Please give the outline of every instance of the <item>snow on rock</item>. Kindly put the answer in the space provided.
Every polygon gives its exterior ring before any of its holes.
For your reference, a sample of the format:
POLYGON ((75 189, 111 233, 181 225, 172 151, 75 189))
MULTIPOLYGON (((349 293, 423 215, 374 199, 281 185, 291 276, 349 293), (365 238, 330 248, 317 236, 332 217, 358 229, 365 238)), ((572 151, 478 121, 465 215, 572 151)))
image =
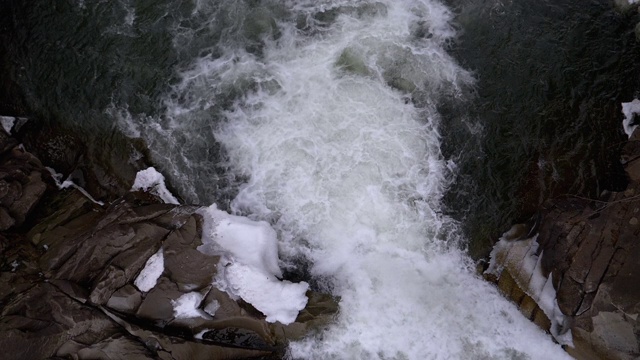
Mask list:
POLYGON ((300 310, 304 308, 308 300, 305 294, 309 287, 307 283, 292 283, 288 281, 280 281, 277 278, 251 266, 238 263, 232 263, 226 267, 225 274, 226 279, 229 284, 227 291, 230 291, 244 300, 250 303, 257 309, 266 315, 266 322, 274 322, 278 321, 284 324, 288 324, 294 322, 300 310))
POLYGON ((207 239, 199 249, 203 252, 209 254, 216 254, 216 247, 220 246, 225 251, 231 254, 237 261, 260 269, 267 273, 280 277, 282 274, 278 264, 278 256, 277 237, 275 232, 268 223, 261 221, 256 222, 244 217, 231 215, 223 211, 218 210, 215 204, 198 212, 206 219, 203 228, 203 237, 207 239))
POLYGON ((159 278, 162 274, 164 270, 164 261, 163 250, 164 249, 160 248, 157 253, 151 256, 147 261, 144 267, 134 282, 134 285, 140 290, 144 292, 148 292, 156 285, 159 278))
POLYGON ((0 124, 4 130, 7 134, 11 134, 11 132, 15 123, 16 118, 12 117, 2 116, 0 116, 0 124))
POLYGON ((138 172, 131 190, 134 191, 140 190, 147 191, 159 197, 167 204, 179 204, 179 202, 171 192, 167 189, 164 176, 153 167, 150 167, 146 169, 138 172))
POLYGON ((622 103, 622 113, 624 114, 624 118, 622 123, 625 132, 628 136, 630 138, 635 130, 638 126, 638 124, 633 124, 634 116, 640 114, 640 100, 634 99, 633 101, 626 103, 622 103))
POLYGON ((195 292, 192 292, 181 295, 177 300, 171 300, 172 306, 173 306, 174 316, 177 319, 197 318, 199 317, 208 318, 204 312, 198 308, 202 302, 203 298, 202 294, 195 292))
POLYGON ((250 303, 265 315, 268 322, 292 323, 296 318, 299 311, 303 309, 308 300, 305 294, 309 287, 306 282, 292 283, 288 281, 281 281, 277 278, 282 276, 278 263, 277 237, 275 231, 265 221, 253 221, 245 217, 235 216, 219 210, 215 204, 198 212, 204 217, 203 232, 203 244, 197 249, 205 254, 220 255, 219 270, 215 281, 215 285, 235 298, 239 297, 250 303))
POLYGON ((84 188, 74 183, 69 176, 66 180, 62 181, 63 174, 55 172, 55 169, 49 167, 45 167, 50 173, 58 189, 64 189, 70 187, 76 188, 79 191, 87 198, 94 203, 104 207, 104 202, 95 200, 84 188))
POLYGON ((551 273, 547 278, 542 272, 542 253, 537 254, 538 247, 537 236, 524 240, 510 241, 506 239, 507 232, 495 245, 491 253, 491 258, 489 266, 485 272, 500 277, 505 267, 521 289, 535 301, 552 323, 550 331, 559 344, 573 346, 572 335, 567 325, 568 321, 559 308, 551 273))

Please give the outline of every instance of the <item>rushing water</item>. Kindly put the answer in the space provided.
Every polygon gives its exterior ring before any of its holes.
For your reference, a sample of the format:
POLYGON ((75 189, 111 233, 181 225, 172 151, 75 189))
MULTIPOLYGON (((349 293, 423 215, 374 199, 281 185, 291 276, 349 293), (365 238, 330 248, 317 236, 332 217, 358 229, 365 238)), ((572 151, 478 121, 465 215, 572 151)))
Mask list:
MULTIPOLYGON (((492 216, 512 217, 512 205, 497 193, 502 185, 508 198, 516 193, 509 181, 522 175, 508 166, 525 167, 535 139, 552 142, 543 125, 526 134, 537 120, 523 116, 524 131, 517 132, 516 121, 496 117, 521 109, 514 104, 531 104, 519 79, 502 82, 504 67, 492 65, 510 57, 509 52, 484 53, 481 44, 467 45, 476 35, 464 34, 465 47, 455 46, 456 61, 450 53, 458 35, 452 11, 437 0, 340 1, 336 0, 243 1, 86 1, 31 4, 23 13, 26 25, 18 33, 25 56, 19 79, 31 107, 40 114, 100 132, 116 127, 128 135, 145 139, 159 167, 186 201, 204 204, 215 202, 234 213, 270 222, 279 234, 282 265, 290 275, 302 278, 340 298, 340 313, 326 329, 290 346, 290 355, 297 359, 559 359, 566 356, 559 346, 474 273, 459 218, 448 215, 458 207, 460 213, 492 211, 492 216), (495 89, 511 81, 518 96, 500 96, 495 89), (504 99, 504 108, 497 112, 487 100, 504 99)), ((460 22, 496 49, 513 28, 490 37, 483 25, 505 24, 514 19, 525 2, 491 3, 487 17, 484 7, 470 1, 460 7, 460 22)), ((536 99, 529 111, 545 105, 536 99)))

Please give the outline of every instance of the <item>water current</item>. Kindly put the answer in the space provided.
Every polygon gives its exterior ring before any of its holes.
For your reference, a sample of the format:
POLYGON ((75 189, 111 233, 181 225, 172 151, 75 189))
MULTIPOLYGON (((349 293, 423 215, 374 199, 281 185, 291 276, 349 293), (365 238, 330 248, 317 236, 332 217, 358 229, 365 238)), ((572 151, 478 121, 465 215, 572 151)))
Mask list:
MULTIPOLYGON (((564 142, 583 155, 602 149, 590 141, 579 125, 593 122, 588 110, 598 106, 606 108, 635 84, 600 82, 604 89, 595 96, 565 94, 581 74, 567 75, 566 81, 554 78, 555 71, 567 72, 567 62, 582 55, 558 55, 563 61, 538 85, 527 87, 549 63, 523 65, 524 59, 544 58, 549 49, 565 49, 566 43, 556 37, 596 17, 607 38, 629 40, 631 18, 594 2, 578 11, 572 2, 543 3, 531 9, 529 1, 444 3, 434 0, 145 1, 121 0, 108 2, 87 0, 32 4, 23 14, 26 24, 21 34, 24 66, 17 75, 31 107, 50 118, 93 131, 119 131, 146 142, 157 164, 186 203, 213 204, 233 213, 269 222, 278 233, 281 265, 289 276, 301 278, 340 298, 340 313, 328 328, 290 345, 289 356, 299 359, 567 359, 559 345, 521 315, 518 309, 478 276, 468 252, 468 229, 483 221, 496 231, 516 217, 518 187, 530 164, 555 163, 542 149, 554 145, 564 155, 564 142), (528 31, 519 30, 518 16, 544 25, 538 38, 550 41, 518 57, 509 52, 517 41, 533 41, 528 31), (551 99, 558 113, 539 115, 551 99), (556 130, 574 131, 554 142, 556 130), (529 92, 541 85, 540 93, 529 92)), ((604 56, 625 44, 615 43, 586 55, 592 68, 612 60, 604 56)), ((590 177, 602 170, 593 164, 590 177)), ((628 69, 609 64, 623 74, 628 69)))

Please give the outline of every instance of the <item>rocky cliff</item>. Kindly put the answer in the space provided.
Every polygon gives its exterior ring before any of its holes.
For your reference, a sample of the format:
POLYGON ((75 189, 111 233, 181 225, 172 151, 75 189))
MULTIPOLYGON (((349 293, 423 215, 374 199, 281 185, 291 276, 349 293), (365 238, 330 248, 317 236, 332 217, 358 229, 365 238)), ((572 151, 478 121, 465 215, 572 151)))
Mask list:
POLYGON ((326 323, 337 310, 336 301, 328 295, 307 291, 308 303, 293 323, 267 322, 264 315, 250 304, 213 286, 220 257, 206 254, 197 249, 202 243, 202 219, 197 206, 163 204, 155 195, 143 192, 130 192, 105 205, 98 204, 76 188, 58 189, 48 170, 15 140, 0 130, 0 246, 0 350, 16 359, 72 358, 77 359, 214 359, 281 358, 287 343, 326 323), (145 280, 154 256, 161 256, 161 264, 151 283, 145 280))
POLYGON ((537 237, 517 240, 504 237, 494 249, 492 263, 486 275, 498 283, 505 294, 517 302, 525 313, 552 333, 572 334, 572 344, 567 345, 567 351, 577 359, 637 359, 640 355, 640 232, 640 131, 636 130, 623 150, 622 160, 629 179, 627 190, 620 192, 606 192, 597 200, 567 196, 547 201, 541 210, 541 217, 536 229, 538 233, 537 237), (544 292, 536 278, 553 285, 548 296, 539 296, 544 292), (545 308, 545 300, 562 313, 556 314, 545 308))

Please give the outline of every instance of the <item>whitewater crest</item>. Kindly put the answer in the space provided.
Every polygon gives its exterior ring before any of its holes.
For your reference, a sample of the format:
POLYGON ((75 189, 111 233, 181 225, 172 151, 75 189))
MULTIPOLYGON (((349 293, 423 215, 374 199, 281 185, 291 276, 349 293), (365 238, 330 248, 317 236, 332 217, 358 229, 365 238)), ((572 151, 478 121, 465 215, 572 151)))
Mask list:
MULTIPOLYGON (((289 345, 289 356, 294 359, 332 359, 568 358, 562 349, 476 274, 462 249, 457 223, 442 213, 441 197, 452 184, 454 165, 441 156, 439 126, 443 120, 436 109, 441 100, 464 102, 464 89, 472 85, 472 76, 449 56, 445 49, 455 36, 451 12, 439 1, 326 1, 265 2, 257 7, 231 1, 194 9, 192 21, 202 21, 196 29, 176 29, 176 47, 186 54, 198 54, 179 65, 179 79, 168 92, 164 101, 165 115, 156 120, 147 118, 136 126, 188 199, 202 200, 207 187, 226 186, 236 193, 229 206, 234 214, 249 217, 258 227, 271 225, 275 231, 262 254, 280 253, 282 264, 293 271, 300 262, 310 264, 309 275, 314 284, 340 298, 340 311, 334 322, 321 333, 289 345), (197 33, 215 32, 215 20, 232 12, 239 20, 213 36, 218 42, 195 50, 197 33), (227 169, 224 176, 214 172, 215 167, 227 169), (217 146, 221 147, 218 158, 213 153, 217 146)), ((260 310, 260 296, 272 290, 280 271, 278 265, 230 239, 216 244, 232 255, 220 278, 236 296, 255 299, 254 305, 260 310), (233 285, 253 281, 259 275, 265 277, 264 287, 241 291, 233 285), (252 259, 252 269, 235 267, 234 259, 252 259)), ((283 301, 304 307, 303 295, 309 285, 277 283, 283 301)), ((215 221, 208 231, 224 231, 229 215, 222 216, 215 206, 202 211, 215 221)), ((267 308, 278 316, 285 322, 293 315, 267 308)))

